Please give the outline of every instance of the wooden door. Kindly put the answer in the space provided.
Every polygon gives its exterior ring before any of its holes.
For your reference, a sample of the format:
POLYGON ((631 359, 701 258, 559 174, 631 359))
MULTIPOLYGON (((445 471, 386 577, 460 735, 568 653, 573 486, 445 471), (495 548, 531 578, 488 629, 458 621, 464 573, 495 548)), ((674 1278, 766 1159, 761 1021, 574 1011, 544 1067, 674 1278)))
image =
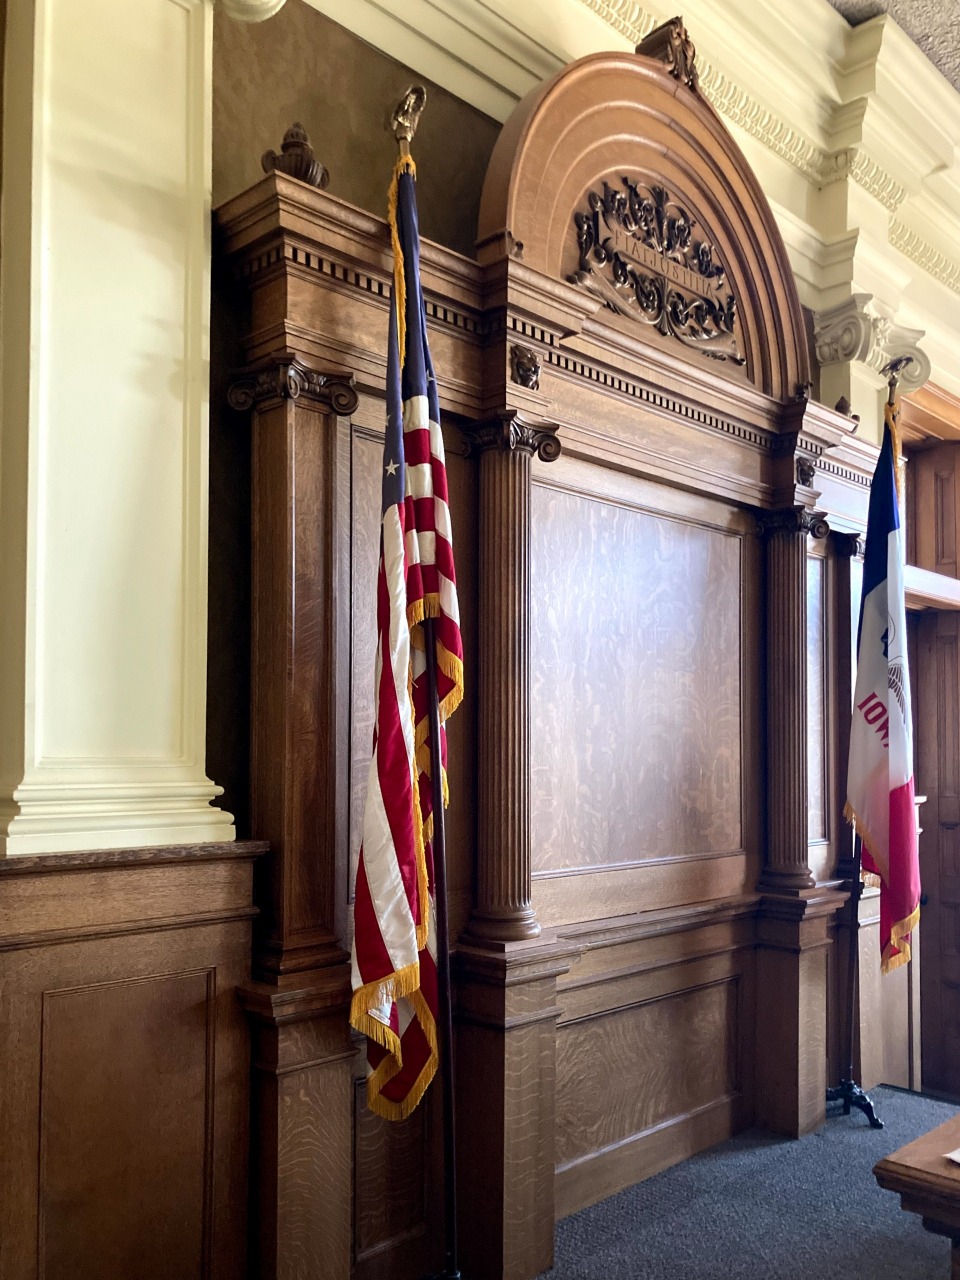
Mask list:
POLYGON ((917 790, 928 798, 921 811, 920 863, 922 892, 920 941, 921 961, 922 1078, 924 1090, 960 1097, 960 613, 931 612, 920 619, 917 656, 917 790))

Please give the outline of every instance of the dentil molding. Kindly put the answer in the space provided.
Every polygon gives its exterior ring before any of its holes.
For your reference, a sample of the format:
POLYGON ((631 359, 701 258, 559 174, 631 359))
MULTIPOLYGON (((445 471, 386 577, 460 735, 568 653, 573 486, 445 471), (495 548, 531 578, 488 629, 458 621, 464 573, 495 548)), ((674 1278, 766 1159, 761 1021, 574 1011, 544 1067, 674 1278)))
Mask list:
POLYGON ((904 393, 915 391, 929 379, 931 372, 930 360, 918 344, 925 332, 899 325, 875 303, 871 294, 857 293, 833 307, 816 314, 814 318, 814 334, 817 358, 821 366, 838 363, 860 362, 878 374, 889 361, 900 356, 910 356, 913 363, 905 369, 901 378, 901 387, 904 393))

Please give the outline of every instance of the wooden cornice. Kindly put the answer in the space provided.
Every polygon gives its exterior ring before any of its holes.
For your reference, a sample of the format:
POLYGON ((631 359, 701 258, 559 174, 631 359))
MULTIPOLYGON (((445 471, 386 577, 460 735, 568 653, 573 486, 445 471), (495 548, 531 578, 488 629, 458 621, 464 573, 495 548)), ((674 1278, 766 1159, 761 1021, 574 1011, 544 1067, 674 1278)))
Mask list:
POLYGON ((928 383, 901 400, 901 427, 904 446, 913 448, 930 447, 942 442, 960 442, 960 398, 933 383, 928 383))

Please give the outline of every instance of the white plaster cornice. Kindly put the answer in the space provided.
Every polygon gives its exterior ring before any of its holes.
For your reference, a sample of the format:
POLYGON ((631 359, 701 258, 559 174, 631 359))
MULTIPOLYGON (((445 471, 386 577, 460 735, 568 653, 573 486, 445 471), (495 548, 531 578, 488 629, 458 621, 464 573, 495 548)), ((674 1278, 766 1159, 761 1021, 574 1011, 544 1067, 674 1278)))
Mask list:
POLYGON ((933 246, 920 234, 913 230, 897 218, 891 218, 889 240, 892 246, 930 275, 955 293, 960 294, 960 262, 933 246))

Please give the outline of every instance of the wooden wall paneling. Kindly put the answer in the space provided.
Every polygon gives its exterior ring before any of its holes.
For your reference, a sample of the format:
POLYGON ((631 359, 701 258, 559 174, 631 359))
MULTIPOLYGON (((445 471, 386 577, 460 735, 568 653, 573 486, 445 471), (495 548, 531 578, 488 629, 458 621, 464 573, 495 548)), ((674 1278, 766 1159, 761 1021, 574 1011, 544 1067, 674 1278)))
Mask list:
POLYGON ((272 848, 258 878, 258 901, 263 905, 254 954, 254 982, 242 994, 254 1026, 254 1203, 257 1207, 253 1274, 274 1280, 306 1274, 347 1275, 351 1255, 350 1194, 352 1160, 351 1063, 355 1052, 346 1027, 351 985, 345 949, 350 799, 348 770, 336 764, 349 758, 350 617, 349 574, 350 430, 342 418, 357 409, 357 394, 349 377, 318 372, 284 351, 245 371, 230 390, 233 407, 253 410, 251 769, 251 826, 272 848))
POLYGON ((960 577, 960 553, 958 549, 958 530, 960 526, 960 443, 951 442, 911 454, 908 467, 915 496, 914 510, 924 515, 914 521, 913 554, 910 561, 920 567, 955 578, 960 577))
POLYGON ((557 1066, 558 1169, 557 1186, 558 1217, 567 1215, 733 1133, 752 1117, 753 999, 753 896, 675 911, 646 914, 563 931, 567 942, 579 944, 568 975, 560 979, 557 1066))
POLYGON ((831 790, 828 784, 828 716, 827 614, 826 595, 827 564, 824 540, 815 540, 807 559, 807 644, 808 786, 809 800, 808 823, 808 864, 814 877, 818 882, 829 878, 831 872, 830 817, 831 790))
POLYGON ((31 1280, 135 1274, 149 1280, 243 1279, 247 1262, 248 1034, 235 991, 249 976, 253 860, 266 846, 245 844, 21 858, 0 863, 3 910, 0 932, 0 1130, 0 1274, 13 1280, 31 1280))

